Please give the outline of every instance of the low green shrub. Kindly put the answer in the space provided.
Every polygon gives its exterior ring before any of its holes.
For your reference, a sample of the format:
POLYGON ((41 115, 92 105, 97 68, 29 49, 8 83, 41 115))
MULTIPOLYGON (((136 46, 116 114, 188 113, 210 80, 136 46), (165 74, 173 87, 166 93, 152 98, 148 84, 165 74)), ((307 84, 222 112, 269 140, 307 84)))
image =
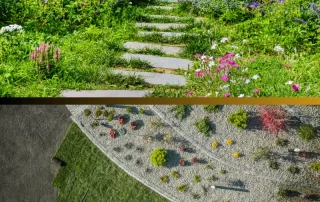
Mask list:
POLYGON ((274 161, 269 161, 269 167, 273 169, 278 169, 279 167, 279 166, 278 162, 274 161))
POLYGON ((91 110, 87 109, 85 109, 84 112, 85 116, 90 116, 91 114, 91 110))
POLYGON ((283 147, 288 145, 289 141, 285 139, 278 138, 276 141, 276 145, 279 146, 283 147))
POLYGON ((91 124, 92 127, 96 127, 99 126, 99 122, 96 121, 92 123, 91 124))
POLYGON ((139 114, 144 114, 144 112, 145 114, 144 109, 140 108, 139 110, 139 114))
POLYGON ((210 121, 208 117, 207 117, 203 118, 203 119, 199 121, 194 124, 197 128, 199 132, 201 132, 204 136, 208 136, 209 135, 211 130, 212 130, 210 126, 210 121))
POLYGON ((169 109, 169 112, 175 112, 174 117, 180 120, 181 120, 185 118, 190 110, 191 110, 191 106, 183 105, 177 105, 169 109))
POLYGON ((247 126, 247 122, 250 117, 243 109, 239 109, 236 113, 231 114, 228 118, 228 120, 231 124, 237 128, 241 129, 245 129, 247 126))
POLYGON ((210 176, 209 180, 214 181, 216 180, 216 178, 213 174, 212 176, 210 176))
POLYGON ((211 113, 218 112, 220 108, 220 106, 218 105, 205 105, 203 108, 206 112, 211 113))
POLYGON ((187 185, 180 185, 182 186, 177 186, 177 190, 181 192, 183 192, 187 191, 188 188, 187 185))
POLYGON ((172 173, 172 177, 174 177, 176 179, 180 178, 180 174, 176 171, 173 171, 172 173))
POLYGON ((103 114, 104 117, 108 117, 109 113, 106 109, 105 111, 104 109, 103 114))
POLYGON ((268 147, 259 147, 255 153, 254 151, 253 157, 255 161, 263 160, 267 160, 271 158, 271 153, 268 147))
POLYGON ((127 113, 132 113, 132 108, 131 107, 127 107, 126 110, 127 113))
POLYGON ((222 174, 226 174, 226 170, 220 170, 220 172, 218 173, 222 174))
POLYGON ((291 166, 287 169, 290 173, 295 174, 299 173, 299 168, 296 166, 291 166))
POLYGON ((112 113, 111 112, 108 116, 108 121, 112 121, 114 118, 114 114, 112 113))
POLYGON ((287 190, 283 188, 279 188, 278 195, 281 197, 287 197, 288 195, 288 190, 287 190))
POLYGON ((316 162, 311 164, 311 169, 316 172, 320 172, 320 162, 316 162))
POLYGON ((99 108, 98 108, 95 113, 96 118, 97 117, 100 117, 102 114, 103 113, 101 109, 99 108))
POLYGON ((312 139, 314 139, 316 136, 316 130, 314 128, 311 124, 304 124, 300 126, 299 130, 298 135, 302 140, 309 141, 312 139))
POLYGON ((201 176, 199 175, 195 175, 193 179, 195 183, 197 183, 201 182, 201 176))
POLYGON ((160 177, 161 181, 161 182, 166 183, 168 183, 169 179, 168 176, 162 176, 160 177))
POLYGON ((162 166, 167 162, 168 155, 166 150, 162 148, 159 148, 155 149, 152 153, 150 157, 150 160, 153 165, 157 167, 162 166))

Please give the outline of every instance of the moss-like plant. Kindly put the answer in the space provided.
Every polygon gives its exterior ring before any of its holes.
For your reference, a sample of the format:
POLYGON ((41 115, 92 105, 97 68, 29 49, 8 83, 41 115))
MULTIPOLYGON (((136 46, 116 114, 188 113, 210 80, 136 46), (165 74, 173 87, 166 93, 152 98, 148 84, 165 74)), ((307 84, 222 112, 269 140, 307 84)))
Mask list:
POLYGON ((91 124, 92 127, 96 127, 99 126, 99 122, 96 121, 92 123, 91 124))
POLYGON ((104 117, 108 117, 109 113, 106 109, 105 111, 104 109, 103 114, 104 117))
POLYGON ((201 182, 201 176, 199 175, 195 175, 193 179, 195 183, 197 183, 201 182))
POLYGON ((278 138, 276 141, 276 145, 278 146, 285 147, 283 146, 288 146, 289 141, 285 139, 278 138))
POLYGON ((100 117, 102 114, 103 113, 101 109, 99 107, 95 112, 95 116, 98 117, 100 117))
POLYGON ((187 191, 188 188, 187 185, 180 185, 182 186, 177 186, 177 190, 181 192, 183 192, 187 191))
POLYGON ((213 169, 211 165, 210 164, 206 164, 205 168, 206 167, 208 169, 213 169))
POLYGON ((298 135, 302 140, 309 141, 315 138, 316 136, 316 131, 312 125, 310 124, 304 124, 300 126, 299 130, 298 135))
POLYGON ((291 166, 287 169, 290 173, 295 174, 299 173, 299 168, 296 166, 291 166))
POLYGON ((220 172, 218 173, 222 174, 226 174, 226 170, 220 170, 220 172))
POLYGON ((177 105, 169 109, 169 112, 175 112, 174 117, 180 120, 185 119, 188 113, 191 109, 191 106, 185 105, 177 105))
POLYGON ((315 172, 320 172, 320 162, 316 162, 311 164, 311 169, 315 172))
POLYGON ((231 114, 228 118, 228 122, 229 122, 234 126, 237 128, 241 129, 245 129, 247 126, 247 122, 250 117, 243 109, 239 109, 236 113, 231 114))
POLYGON ((267 160, 271 158, 271 153, 268 147, 259 147, 257 151, 255 153, 254 151, 253 157, 255 161, 263 160, 267 160))
POLYGON ((220 106, 218 105, 205 105, 203 108, 206 112, 211 113, 218 112, 220 108, 220 106))
POLYGON ((269 167, 273 169, 278 169, 279 167, 279 166, 278 162, 274 161, 269 161, 269 167))
POLYGON ((139 110, 139 114, 144 114, 145 113, 144 109, 140 108, 139 110))
POLYGON ((172 177, 176 179, 180 178, 180 174, 176 171, 173 171, 172 173, 172 177))
POLYGON ((168 155, 166 150, 162 148, 159 148, 155 149, 152 153, 150 157, 150 160, 153 165, 157 167, 162 166, 167 162, 168 155))
POLYGON ((193 200, 194 199, 200 199, 200 195, 198 194, 192 193, 193 200))
POLYGON ((132 113, 132 108, 131 107, 127 107, 126 110, 127 113, 132 113))
POLYGON ((283 188, 279 188, 278 195, 281 197, 287 197, 288 195, 288 190, 287 190, 283 188))
POLYGON ((112 121, 114 118, 114 114, 112 113, 111 112, 108 116, 108 121, 112 121))
POLYGON ((197 126, 198 131, 202 133, 205 136, 209 136, 211 131, 212 131, 211 127, 210 126, 210 121, 208 117, 204 117, 203 119, 195 123, 196 128, 197 126))
POLYGON ((212 176, 210 176, 209 180, 214 181, 216 180, 216 178, 213 174, 212 176))
POLYGON ((161 176, 160 179, 163 183, 168 183, 169 179, 169 177, 167 176, 161 176))
POLYGON ((85 109, 84 112, 85 116, 90 116, 91 115, 91 111, 89 109, 85 109))

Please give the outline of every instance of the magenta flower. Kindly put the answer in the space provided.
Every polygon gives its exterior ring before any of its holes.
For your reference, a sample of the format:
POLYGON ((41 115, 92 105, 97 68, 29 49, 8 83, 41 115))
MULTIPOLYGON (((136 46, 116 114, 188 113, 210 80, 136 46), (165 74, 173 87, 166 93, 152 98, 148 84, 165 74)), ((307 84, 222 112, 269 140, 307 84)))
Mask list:
POLYGON ((190 91, 186 94, 186 96, 190 96, 195 92, 192 90, 190 91))
POLYGON ((225 82, 229 81, 229 77, 227 75, 223 75, 221 78, 222 81, 225 82))
POLYGON ((200 58, 202 55, 198 53, 193 56, 196 58, 200 58))
POLYGON ((195 75, 196 78, 202 78, 204 75, 205 74, 201 71, 203 70, 196 70, 195 75))
POLYGON ((231 94, 230 93, 226 93, 225 95, 224 93, 224 97, 230 97, 231 94))
POLYGON ((252 92, 255 94, 262 92, 261 91, 261 89, 257 89, 252 92))
POLYGON ((300 85, 298 84, 294 84, 293 83, 292 88, 295 92, 299 92, 300 90, 300 85))

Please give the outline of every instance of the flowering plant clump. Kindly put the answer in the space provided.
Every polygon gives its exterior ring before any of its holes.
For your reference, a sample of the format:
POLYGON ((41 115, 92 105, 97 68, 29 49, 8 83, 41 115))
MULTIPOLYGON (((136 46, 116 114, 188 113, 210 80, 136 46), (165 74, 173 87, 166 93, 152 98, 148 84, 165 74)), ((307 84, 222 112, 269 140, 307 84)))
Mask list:
POLYGON ((234 152, 236 153, 233 153, 234 158, 239 158, 241 154, 238 152, 234 152))
POLYGON ((115 138, 116 136, 116 131, 114 129, 110 129, 109 134, 111 138, 115 138))
POLYGON ((233 141, 229 139, 227 140, 226 141, 227 146, 228 145, 232 145, 233 143, 233 141))
POLYGON ((195 157, 194 156, 191 160, 192 165, 196 164, 198 161, 199 160, 195 157))
POLYGON ((34 62, 41 72, 47 72, 53 69, 57 63, 61 60, 61 50, 58 48, 54 48, 54 44, 50 44, 42 42, 39 47, 35 47, 34 50, 34 51, 30 56, 30 60, 34 62))
POLYGON ((179 165, 182 166, 186 165, 185 164, 185 160, 181 159, 179 161, 179 165))
POLYGON ((131 122, 130 124, 130 128, 133 130, 135 130, 137 128, 137 124, 135 122, 131 122))
POLYGON ((16 30, 20 31, 22 30, 22 26, 15 24, 11 25, 9 25, 1 28, 0 33, 1 34, 7 32, 11 32, 16 30))
POLYGON ((126 119, 122 116, 121 115, 118 119, 118 123, 120 124, 124 124, 125 120, 126 119))
POLYGON ((267 130, 271 133, 277 133, 286 128, 286 121, 288 120, 286 111, 285 111, 281 108, 261 107, 259 111, 260 121, 261 119, 262 124, 262 128, 263 130, 267 130))
POLYGON ((219 144, 217 141, 213 141, 215 142, 212 142, 211 146, 213 147, 211 148, 217 148, 219 144))

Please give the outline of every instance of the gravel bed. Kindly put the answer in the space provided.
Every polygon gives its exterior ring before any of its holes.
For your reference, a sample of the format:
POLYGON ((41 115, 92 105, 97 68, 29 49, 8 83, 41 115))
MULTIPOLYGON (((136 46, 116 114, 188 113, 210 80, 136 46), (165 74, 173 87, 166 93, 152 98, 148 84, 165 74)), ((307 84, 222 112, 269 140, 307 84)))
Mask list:
MULTIPOLYGON (((223 106, 220 112, 214 113, 208 113, 204 111, 203 106, 193 106, 189 116, 181 121, 174 117, 174 113, 170 113, 169 110, 172 106, 158 105, 156 106, 151 106, 151 108, 161 115, 164 120, 175 125, 176 130, 180 130, 180 135, 184 135, 189 140, 203 150, 207 152, 210 156, 244 172, 265 178, 288 183, 298 183, 305 186, 314 185, 319 187, 319 177, 311 172, 310 165, 316 159, 306 159, 296 156, 291 160, 286 158, 293 157, 288 151, 288 149, 298 148, 302 151, 315 152, 319 153, 320 149, 320 142, 319 138, 309 142, 302 141, 297 135, 297 129, 300 122, 294 122, 295 124, 289 128, 288 132, 280 132, 279 137, 289 140, 289 147, 284 147, 276 146, 275 142, 276 138, 257 127, 259 121, 257 118, 257 111, 259 106, 244 106, 234 105, 223 106), (259 147, 269 147, 274 153, 278 154, 277 161, 280 165, 278 170, 270 169, 267 161, 262 160, 257 162, 253 161, 253 153, 259 147), (246 130, 239 130, 232 126, 227 120, 228 116, 241 108, 250 114, 254 117, 250 119, 246 130), (208 116, 212 123, 214 130, 210 137, 204 137, 193 124, 206 116, 208 116), (293 175, 287 171, 288 167, 292 165, 298 166, 302 172, 298 175, 293 175), (213 149, 211 145, 212 141, 218 141, 222 145, 217 148, 213 149), (239 152, 244 155, 238 159, 232 157, 233 152, 239 152), (230 146, 225 144, 226 139, 232 140, 236 143, 230 146)), ((310 106, 307 111, 315 111, 310 106)))
POLYGON ((260 201, 269 201, 267 202, 280 201, 276 196, 278 188, 277 183, 250 175, 244 173, 238 170, 214 160, 197 148, 191 143, 181 136, 171 126, 152 127, 150 122, 159 122, 160 117, 153 113, 148 106, 130 106, 144 109, 147 115, 143 115, 136 113, 128 114, 124 106, 109 106, 103 108, 109 109, 113 108, 116 113, 115 119, 110 122, 105 119, 97 120, 101 124, 94 128, 90 125, 96 118, 84 116, 83 110, 87 108, 94 113, 98 106, 91 105, 87 106, 83 105, 77 106, 67 106, 71 112, 75 122, 95 145, 97 145, 109 158, 130 175, 160 194, 172 201, 223 201, 223 200, 247 202, 256 202, 258 197, 260 201), (169 160, 164 167, 156 168, 151 165, 149 158, 152 151, 159 147, 164 147, 169 153, 169 160), (131 130, 128 122, 122 126, 116 122, 119 114, 131 119, 129 121, 140 121, 140 127, 136 130, 131 130), (122 127, 127 128, 127 133, 113 139, 108 134, 110 128, 118 129, 122 127), (188 189, 185 193, 177 192, 176 187, 186 183, 188 189), (171 139, 167 144, 161 140, 162 134, 169 134, 171 139), (179 166, 177 160, 181 158, 185 159, 188 165, 184 166, 179 166), (192 165, 189 163, 194 156, 203 161, 192 165), (160 177, 165 175, 169 177, 169 182, 165 184, 160 181, 160 177), (171 173, 177 170, 181 176, 179 179, 172 178, 171 173), (200 175, 202 179, 200 183, 195 183, 192 178, 196 175, 200 175), (146 135, 151 135, 154 139, 151 143, 146 140, 146 135), (177 149, 180 145, 185 145, 186 151, 182 152, 177 149), (192 193, 200 195, 200 199, 193 199, 192 193), (216 178, 215 182, 209 179, 213 174, 216 178), (220 170, 226 170, 226 174, 219 174, 220 170), (121 152, 113 150, 118 147, 121 148, 121 152), (206 164, 212 165, 212 169, 207 168, 206 164), (131 154, 132 160, 125 160, 131 154), (138 151, 136 147, 141 147, 143 151, 138 151), (142 164, 138 165, 136 160, 140 160, 142 164), (146 173, 146 169, 151 169, 150 173, 146 173), (128 143, 132 144, 132 148, 128 147, 128 143), (99 135, 107 133, 106 137, 99 135), (214 185, 216 189, 210 187, 214 185), (207 189, 207 193, 202 189, 207 189))

